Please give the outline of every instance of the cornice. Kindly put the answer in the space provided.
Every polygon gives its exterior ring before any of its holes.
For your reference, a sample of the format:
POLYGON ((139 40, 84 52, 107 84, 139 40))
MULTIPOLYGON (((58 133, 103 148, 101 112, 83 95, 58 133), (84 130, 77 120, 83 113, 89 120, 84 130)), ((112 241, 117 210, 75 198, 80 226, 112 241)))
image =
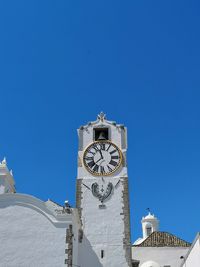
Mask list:
POLYGON ((87 125, 81 126, 80 126, 79 130, 86 130, 90 127, 92 126, 93 128, 93 126, 100 127, 105 127, 106 125, 111 126, 115 126, 116 128, 123 129, 125 128, 124 125, 120 124, 118 124, 114 121, 110 121, 106 119, 106 114, 103 112, 99 112, 101 113, 97 115, 97 119, 95 121, 91 121, 86 124, 87 125))

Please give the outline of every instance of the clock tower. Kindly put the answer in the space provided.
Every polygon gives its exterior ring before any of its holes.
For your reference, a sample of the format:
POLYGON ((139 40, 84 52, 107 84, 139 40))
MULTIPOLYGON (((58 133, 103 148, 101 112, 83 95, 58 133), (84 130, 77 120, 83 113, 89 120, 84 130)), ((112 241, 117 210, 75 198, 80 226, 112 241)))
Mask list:
POLYGON ((76 205, 78 209, 82 226, 82 237, 79 243, 78 265, 82 267, 131 267, 130 221, 128 187, 128 180, 126 159, 127 145, 127 129, 123 125, 107 120, 105 114, 101 112, 98 116, 96 121, 90 122, 85 126, 81 126, 78 130, 79 143, 78 160, 78 170, 76 194, 76 205))

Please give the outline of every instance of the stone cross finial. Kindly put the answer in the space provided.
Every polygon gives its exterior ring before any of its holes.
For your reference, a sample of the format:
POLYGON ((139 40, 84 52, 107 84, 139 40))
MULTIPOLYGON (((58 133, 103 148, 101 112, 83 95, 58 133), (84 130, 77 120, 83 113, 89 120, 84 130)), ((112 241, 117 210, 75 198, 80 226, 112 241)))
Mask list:
POLYGON ((98 113, 97 119, 103 122, 106 118, 106 114, 105 113, 101 111, 99 115, 98 113))

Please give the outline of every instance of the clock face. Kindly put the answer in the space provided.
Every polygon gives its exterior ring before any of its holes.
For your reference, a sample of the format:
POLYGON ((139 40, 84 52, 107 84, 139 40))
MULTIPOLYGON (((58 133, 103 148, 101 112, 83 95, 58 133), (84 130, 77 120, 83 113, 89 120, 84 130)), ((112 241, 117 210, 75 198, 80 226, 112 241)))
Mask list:
POLYGON ((122 161, 122 154, 118 147, 114 144, 109 141, 96 141, 86 148, 86 149, 83 156, 83 161, 86 168, 89 172, 97 176, 104 176, 109 175, 116 171, 120 166, 122 161))

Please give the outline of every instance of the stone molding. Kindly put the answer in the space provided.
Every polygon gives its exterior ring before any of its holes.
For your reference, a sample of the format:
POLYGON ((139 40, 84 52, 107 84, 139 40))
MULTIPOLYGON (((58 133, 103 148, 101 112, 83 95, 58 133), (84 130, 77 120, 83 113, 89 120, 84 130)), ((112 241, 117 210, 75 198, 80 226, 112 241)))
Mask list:
POLYGON ((10 193, 6 193, 8 194, 4 194, 0 195, 0 208, 3 208, 11 206, 21 206, 32 209, 46 217, 49 221, 57 227, 66 228, 68 224, 72 222, 72 214, 62 213, 61 213, 56 210, 62 210, 62 207, 58 205, 55 205, 55 203, 49 200, 46 202, 41 201, 41 200, 30 195, 22 194, 14 193, 16 194, 10 193))
POLYGON ((77 179, 76 182, 76 207, 78 211, 80 222, 81 220, 81 226, 82 224, 82 206, 81 208, 82 200, 83 196, 81 195, 83 194, 82 189, 82 180, 84 179, 77 179))
POLYGON ((123 247, 124 245, 126 259, 128 266, 132 267, 131 247, 130 228, 130 211, 129 198, 128 183, 128 179, 126 176, 125 178, 121 178, 121 182, 123 186, 123 191, 122 193, 123 205, 124 203, 122 215, 124 216, 124 232, 123 247))
POLYGON ((66 251, 67 259, 65 260, 65 264, 67 264, 67 267, 72 267, 73 265, 73 228, 72 224, 70 224, 68 229, 66 231, 66 244, 67 246, 66 251))
POLYGON ((91 121, 86 124, 87 125, 81 126, 80 126, 79 130, 86 130, 86 132, 88 128, 92 126, 92 127, 97 126, 102 126, 109 125, 114 126, 118 129, 120 129, 125 130, 125 126, 122 124, 118 124, 114 121, 110 121, 106 119, 106 113, 105 115, 102 111, 101 113, 97 115, 97 119, 95 121, 91 121))

